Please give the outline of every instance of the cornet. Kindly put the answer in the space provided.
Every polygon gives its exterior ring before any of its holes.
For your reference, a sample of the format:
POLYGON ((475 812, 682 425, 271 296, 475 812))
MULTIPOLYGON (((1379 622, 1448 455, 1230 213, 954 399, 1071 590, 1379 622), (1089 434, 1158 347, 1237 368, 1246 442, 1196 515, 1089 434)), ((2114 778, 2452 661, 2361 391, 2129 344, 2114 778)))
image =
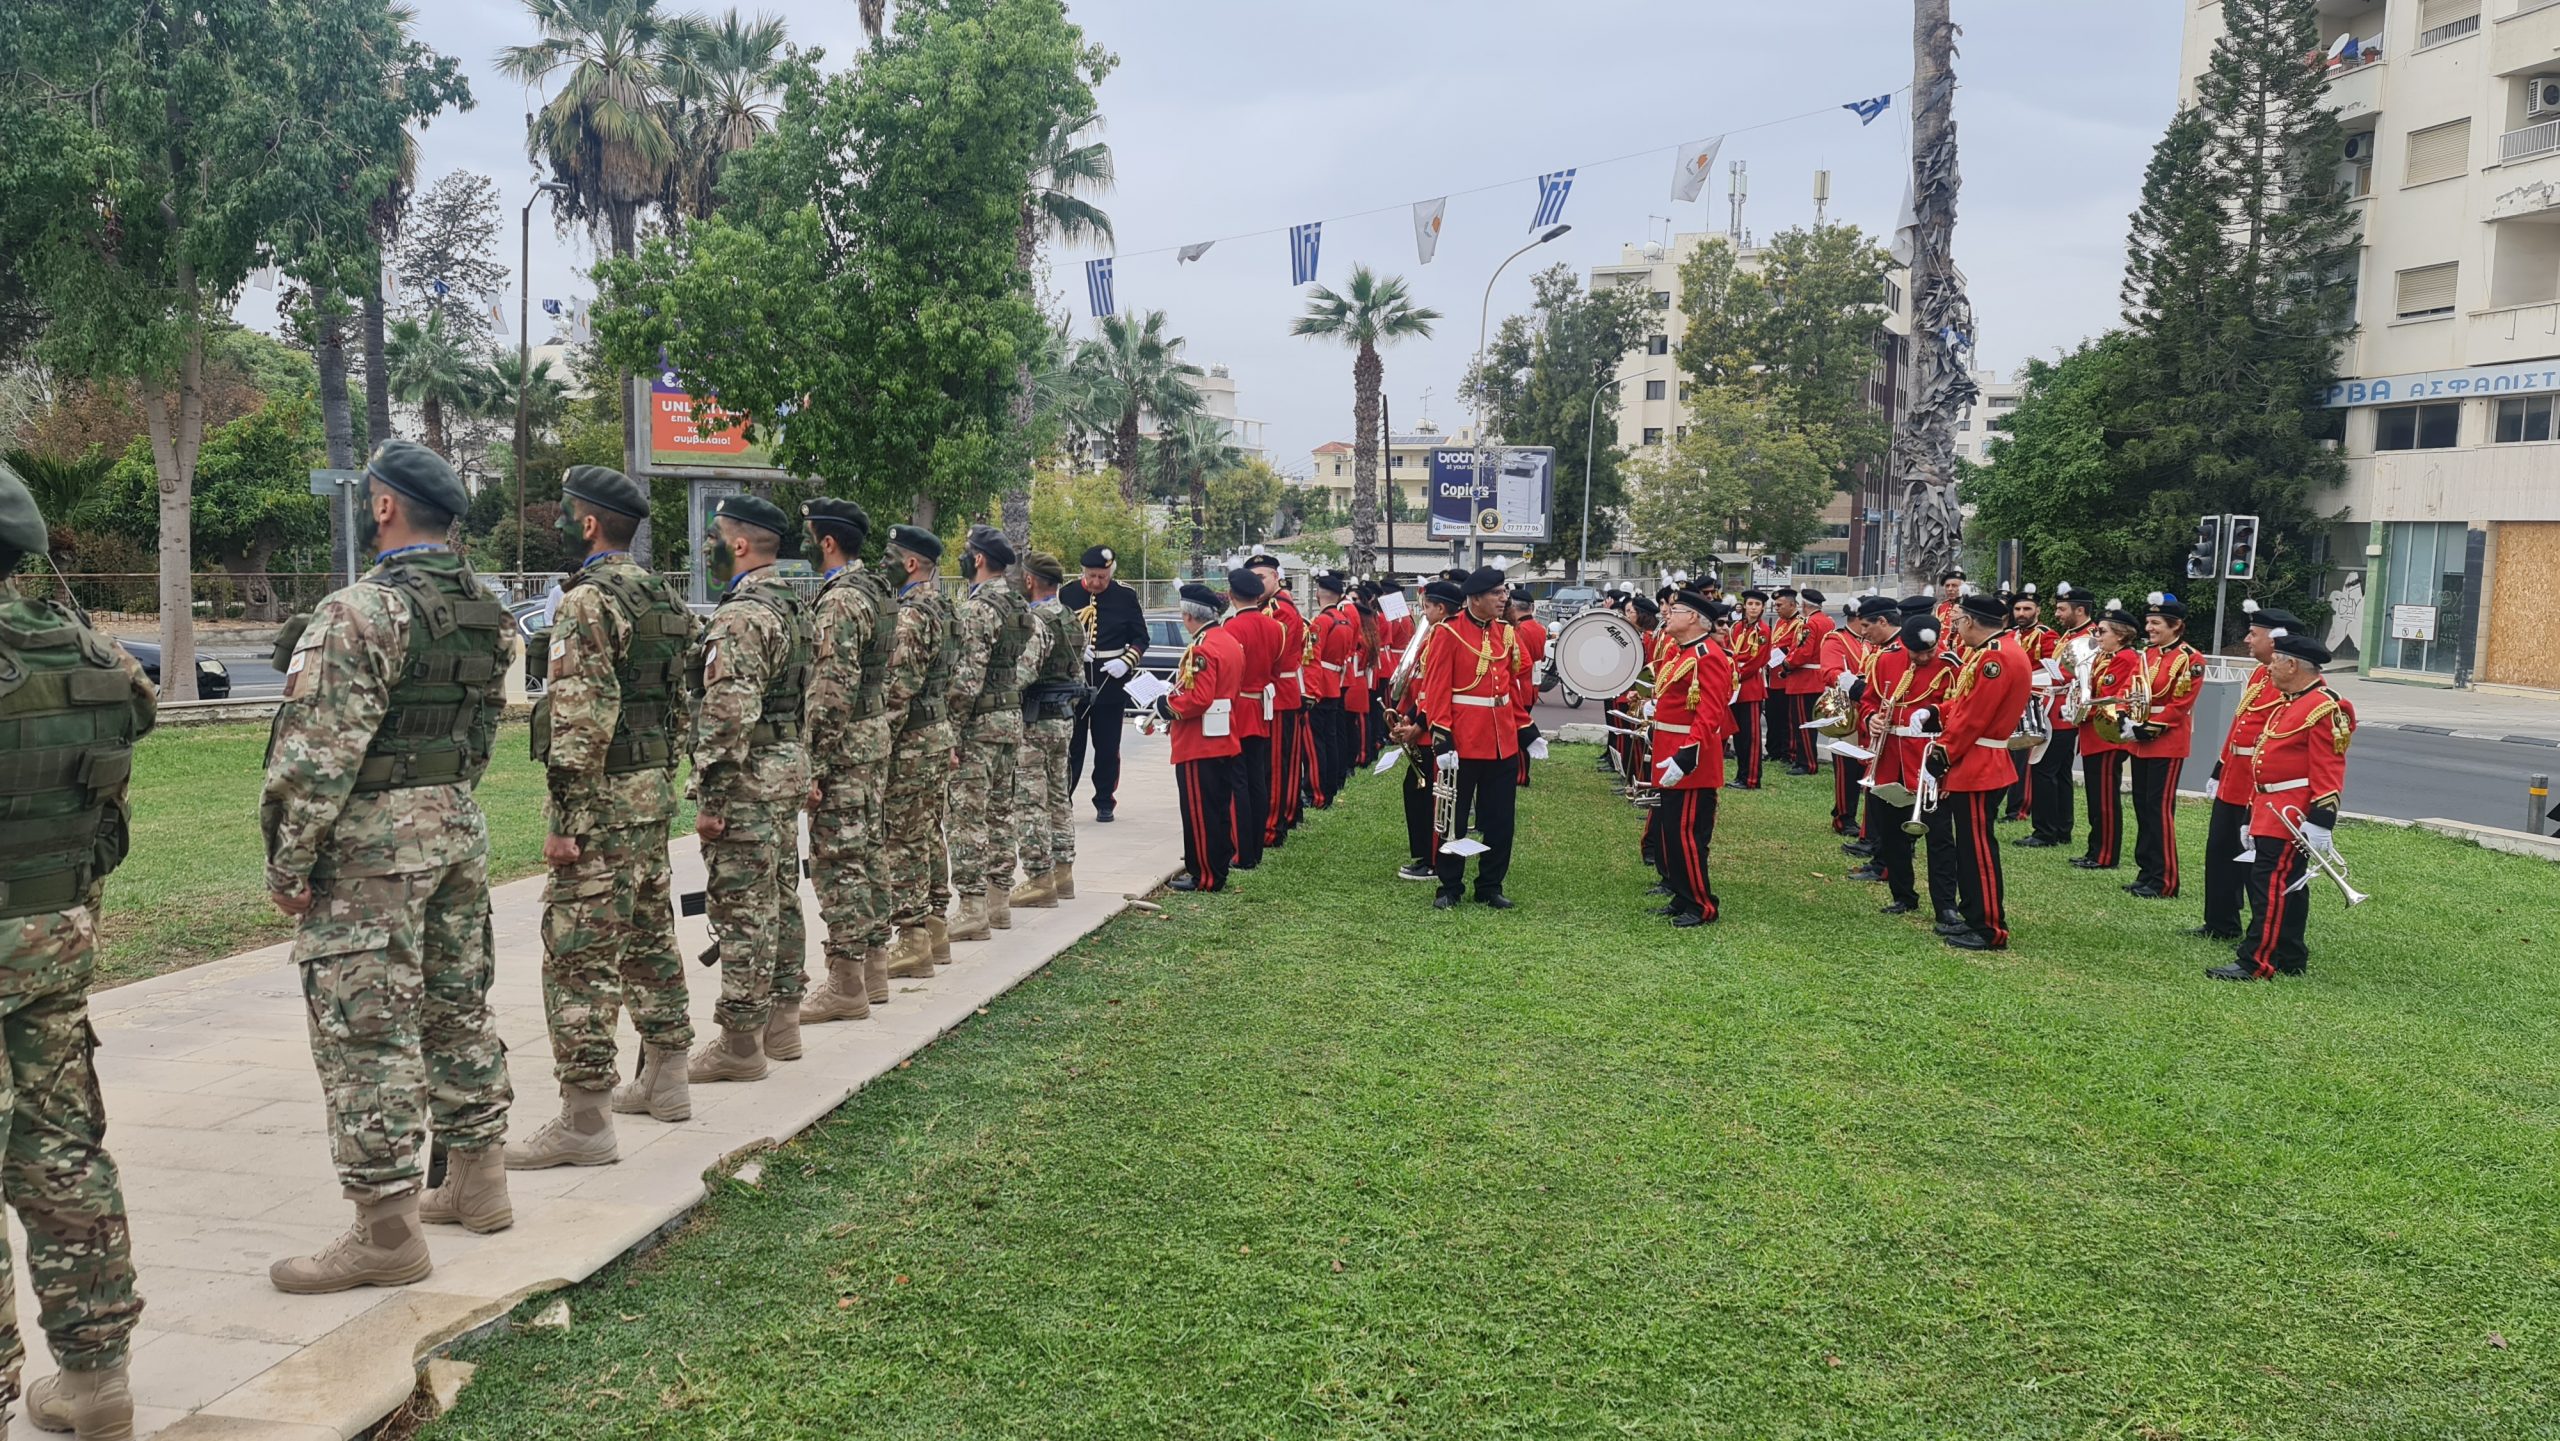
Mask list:
MULTIPOLYGON (((2304 830, 2305 820, 2299 808, 2286 807, 2278 811, 2278 818, 2312 865, 2336 884, 2349 909, 2361 904, 2370 897, 2350 885, 2346 862, 2333 846, 2318 849, 2311 844, 2304 830)), ((2288 889, 2288 893, 2304 890, 2310 882, 2312 872, 2308 869, 2288 889)))

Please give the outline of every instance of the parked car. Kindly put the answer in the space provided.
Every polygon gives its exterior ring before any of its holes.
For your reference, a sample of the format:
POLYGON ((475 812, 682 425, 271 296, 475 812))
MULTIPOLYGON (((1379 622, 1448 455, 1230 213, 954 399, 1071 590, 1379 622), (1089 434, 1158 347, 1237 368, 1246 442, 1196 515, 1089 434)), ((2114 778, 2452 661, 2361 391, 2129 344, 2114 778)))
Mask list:
POLYGON ((1189 643, 1179 611, 1162 611, 1147 613, 1148 644, 1141 663, 1144 669, 1170 682, 1189 643))
POLYGON ((1590 585, 1573 584, 1560 586, 1537 603, 1535 615, 1551 627, 1597 604, 1600 599, 1599 588, 1590 585))
MULTIPOLYGON (((232 684, 227 668, 218 660, 199 655, 196 660, 197 694, 199 699, 214 700, 227 698, 231 694, 232 684)), ((119 645, 139 662, 148 678, 156 685, 161 681, 161 649, 156 643, 120 640, 119 645)))

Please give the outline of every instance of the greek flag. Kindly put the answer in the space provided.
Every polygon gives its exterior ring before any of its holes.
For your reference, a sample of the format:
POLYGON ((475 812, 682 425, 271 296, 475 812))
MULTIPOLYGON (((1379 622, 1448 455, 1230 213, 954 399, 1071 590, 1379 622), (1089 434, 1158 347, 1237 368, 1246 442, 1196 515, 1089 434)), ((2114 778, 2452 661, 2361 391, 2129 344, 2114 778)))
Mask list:
POLYGON ((450 288, 447 282, 440 279, 429 282, 428 288, 431 294, 438 299, 446 298, 450 292, 450 288))
POLYGON ((1539 203, 1530 229, 1542 229, 1559 223, 1576 173, 1576 169, 1567 169, 1539 176, 1539 203))
POLYGON ((1113 277, 1114 257, 1105 257, 1087 262, 1085 266, 1091 316, 1099 318, 1116 313, 1113 291, 1113 277))
POLYGON ((1860 117, 1862 126, 1870 124, 1889 109, 1892 97, 1889 93, 1864 100, 1846 103, 1842 106, 1860 117))
POLYGON ((1292 226, 1290 233, 1291 260, 1294 285, 1305 285, 1315 280, 1318 271, 1321 230, 1322 221, 1292 226))
POLYGON ((555 318, 560 317, 563 313, 563 306, 561 300, 550 298, 546 298, 541 301, 541 307, 544 313, 555 318))

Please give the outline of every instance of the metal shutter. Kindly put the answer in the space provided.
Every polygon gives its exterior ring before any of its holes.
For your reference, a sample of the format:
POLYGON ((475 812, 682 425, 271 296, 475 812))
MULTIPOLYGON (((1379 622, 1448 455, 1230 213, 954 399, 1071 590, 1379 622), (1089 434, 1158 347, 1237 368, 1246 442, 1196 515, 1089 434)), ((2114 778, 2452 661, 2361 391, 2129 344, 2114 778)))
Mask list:
POLYGON ((2419 29, 2422 35, 2460 21, 2478 19, 2482 9, 2481 0, 2421 0, 2419 29))
POLYGON ((2398 272, 2397 317, 2406 318, 2453 310, 2456 302, 2458 263, 2448 263, 2398 272))
POLYGON ((2409 133, 2405 185, 2416 185, 2453 177, 2465 173, 2469 164, 2470 119, 2409 133))

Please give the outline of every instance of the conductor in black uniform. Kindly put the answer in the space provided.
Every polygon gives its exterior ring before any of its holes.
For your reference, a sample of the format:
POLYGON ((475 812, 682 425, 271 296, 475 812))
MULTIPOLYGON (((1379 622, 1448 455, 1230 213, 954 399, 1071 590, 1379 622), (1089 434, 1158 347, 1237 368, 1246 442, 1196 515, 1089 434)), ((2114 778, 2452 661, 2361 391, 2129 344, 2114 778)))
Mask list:
POLYGON ((1115 580, 1116 556, 1111 547, 1095 545, 1081 554, 1082 581, 1061 593, 1061 599, 1085 642, 1088 698, 1075 715, 1069 752, 1070 792, 1080 781, 1089 744, 1093 755, 1093 798, 1098 822, 1113 821, 1121 767, 1120 752, 1126 708, 1126 682, 1142 662, 1150 638, 1137 592, 1115 580))

